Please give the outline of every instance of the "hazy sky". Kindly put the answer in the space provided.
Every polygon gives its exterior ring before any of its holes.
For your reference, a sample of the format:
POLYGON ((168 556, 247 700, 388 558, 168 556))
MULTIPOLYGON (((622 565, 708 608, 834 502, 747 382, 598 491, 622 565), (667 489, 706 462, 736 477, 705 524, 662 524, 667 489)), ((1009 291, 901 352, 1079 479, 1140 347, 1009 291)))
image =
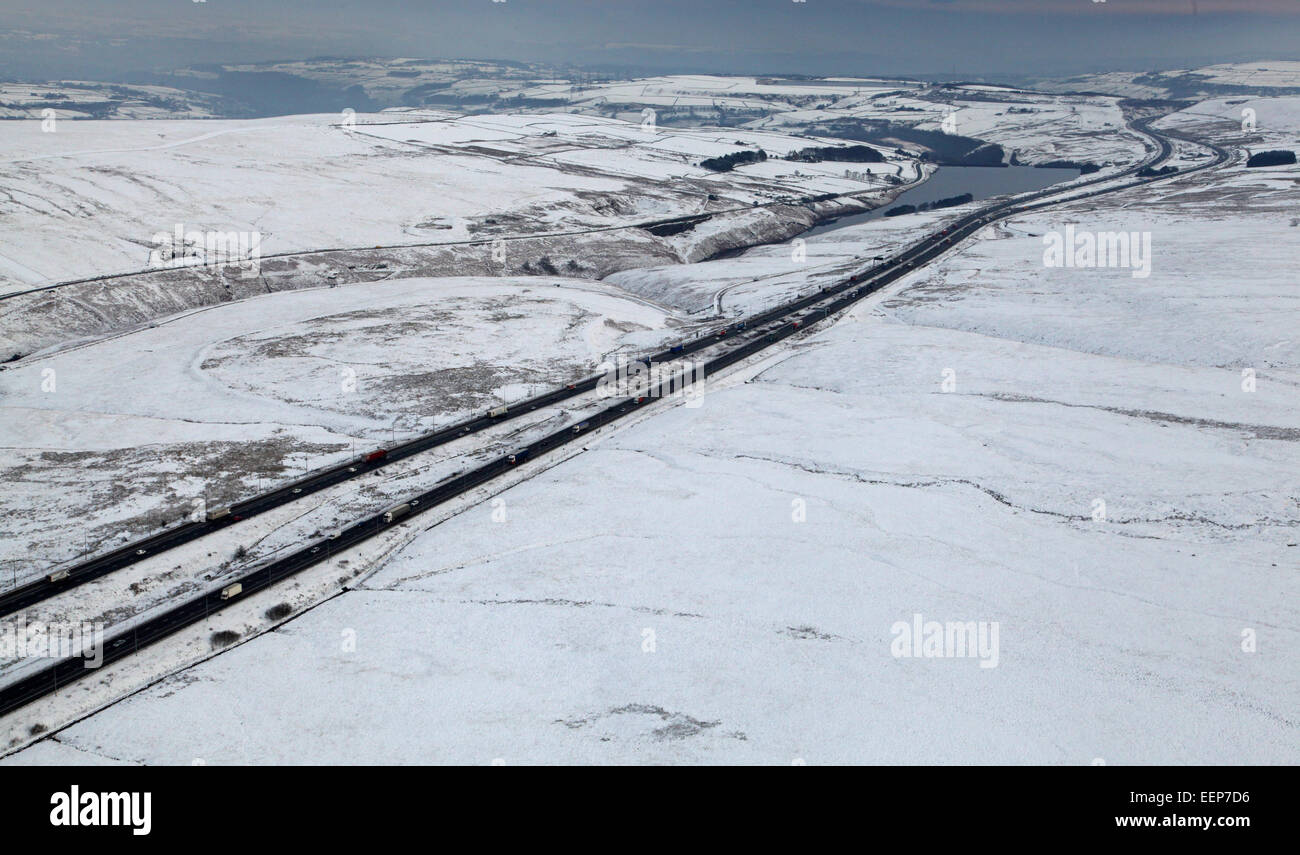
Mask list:
POLYGON ((242 62, 324 55, 495 58, 611 66, 633 70, 692 70, 906 75, 1059 74, 1098 70, 1185 67, 1213 62, 1300 57, 1300 0, 753 0, 267 0, 0 0, 0 77, 114 76, 200 62, 242 62))

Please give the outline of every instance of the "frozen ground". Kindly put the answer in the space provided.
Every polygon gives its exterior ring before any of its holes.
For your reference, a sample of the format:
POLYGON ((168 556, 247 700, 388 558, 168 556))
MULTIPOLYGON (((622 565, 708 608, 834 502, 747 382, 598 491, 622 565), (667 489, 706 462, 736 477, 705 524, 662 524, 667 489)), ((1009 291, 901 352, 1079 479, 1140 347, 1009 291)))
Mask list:
POLYGON ((1191 70, 1172 70, 1160 72, 1114 72, 1084 75, 1065 79, 1036 81, 1035 89, 1064 92, 1075 91, 1103 92, 1130 98, 1184 99, 1226 94, 1297 94, 1300 90, 1300 62, 1276 60, 1214 65, 1191 70))
POLYGON ((986 230, 968 246, 709 393, 700 409, 674 408, 597 441, 587 451, 500 494, 499 514, 482 507, 440 523, 387 557, 360 585, 270 632, 151 686, 6 759, 10 763, 628 762, 633 763, 1300 763, 1300 654, 1295 571, 1299 549, 1300 342, 1296 338, 1294 171, 1233 168, 1031 215, 986 230), (1078 230, 1135 229, 1152 233, 1151 275, 1135 279, 1126 268, 1044 268, 1043 234, 1072 225, 1078 230), (978 656, 896 657, 897 624, 921 620, 996 625, 998 643, 978 656))
MULTIPOLYGON (((1144 141, 1126 129, 1118 99, 1101 96, 1049 95, 992 86, 927 86, 911 82, 840 79, 826 83, 689 75, 578 86, 502 72, 498 80, 461 81, 460 95, 494 93, 522 112, 467 115, 421 107, 371 113, 222 121, 62 121, 48 134, 32 121, 0 124, 0 184, 0 297, 0 358, 14 359, 74 341, 114 334, 183 311, 264 293, 384 278, 459 275, 560 275, 596 279, 621 271, 700 261, 742 247, 787 240, 821 220, 881 205, 923 174, 919 143, 895 138, 904 132, 959 134, 995 142, 1021 162, 1086 161, 1117 170, 1144 156, 1144 141), (159 242, 177 230, 256 241, 261 264, 246 276, 208 266, 179 269, 158 267, 159 242), (804 148, 864 140, 871 140, 887 159, 881 164, 788 161, 781 158, 804 148), (758 148, 770 158, 719 175, 698 165, 707 158, 758 148), (692 217, 681 229, 660 230, 655 222, 692 217)), ((338 68, 325 61, 297 69, 333 86, 350 72, 377 81, 374 62, 338 68)), ((396 82, 447 76, 458 64, 402 62, 396 82)))
POLYGON ((84 551, 142 535, 189 514, 197 498, 215 507, 285 478, 382 444, 392 436, 410 435, 593 372, 603 358, 619 349, 647 347, 673 334, 665 312, 600 284, 575 279, 410 279, 269 295, 184 314, 157 326, 52 355, 0 373, 1 469, 7 488, 1 495, 0 587, 37 574, 84 551), (78 521, 76 538, 67 537, 71 519, 78 521))
MULTIPOLYGON (((566 86, 539 84, 518 94, 531 99, 553 98, 566 109, 627 118, 652 109, 662 124, 728 123, 743 127, 841 136, 852 140, 878 137, 881 123, 976 138, 996 143, 1025 164, 1067 159, 1114 166, 1141 158, 1143 148, 1139 138, 1126 132, 1119 99, 1108 96, 1039 93, 998 86, 968 85, 926 85, 914 82, 848 79, 814 82, 761 78, 682 75, 600 84, 575 91, 566 86)), ((918 144, 905 141, 902 145, 915 151, 918 144)))
POLYGON ((414 114, 326 115, 238 121, 64 122, 51 134, 28 122, 0 123, 0 182, 6 187, 0 205, 0 290, 11 291, 85 277, 147 269, 157 235, 175 230, 259 233, 261 256, 339 247, 453 242, 522 234, 611 228, 770 202, 785 193, 868 192, 873 182, 769 180, 740 171, 723 179, 697 165, 700 159, 759 145, 779 155, 818 141, 748 131, 690 132, 586 116, 457 116, 428 112, 414 114))
POLYGON ((970 210, 970 205, 874 220, 869 225, 848 225, 809 237, 756 247, 735 255, 686 265, 662 265, 623 271, 607 276, 604 281, 629 292, 694 314, 711 310, 733 316, 754 313, 801 294, 842 280, 848 274, 868 267, 900 251, 970 210))
POLYGON ((221 99, 207 94, 159 86, 140 86, 78 81, 61 81, 50 83, 0 82, 0 119, 26 119, 25 128, 28 133, 57 133, 65 121, 88 119, 155 119, 212 118, 221 114, 221 99))
POLYGON ((1156 127, 1180 131, 1199 138, 1210 139, 1221 145, 1239 146, 1251 152, 1275 149, 1297 150, 1300 145, 1300 97, 1240 97, 1208 99, 1160 120, 1156 127))
POLYGON ((466 275, 551 275, 596 279, 617 270, 696 260, 740 247, 789 238, 825 218, 881 205, 924 172, 914 159, 888 151, 882 164, 804 164, 777 159, 795 150, 836 141, 775 131, 736 129, 679 129, 576 114, 456 116, 445 112, 409 111, 357 116, 302 116, 261 120, 190 122, 63 122, 46 134, 30 122, 0 123, 0 184, 0 305, 0 359, 16 359, 73 341, 107 336, 194 308, 280 291, 397 278, 466 275), (177 232, 233 239, 258 258, 241 270, 222 268, 220 247, 203 250, 203 266, 171 268, 159 263, 177 232), (705 158, 758 148, 773 159, 719 174, 698 165, 705 158), (684 216, 691 221, 665 231, 655 224, 684 216))

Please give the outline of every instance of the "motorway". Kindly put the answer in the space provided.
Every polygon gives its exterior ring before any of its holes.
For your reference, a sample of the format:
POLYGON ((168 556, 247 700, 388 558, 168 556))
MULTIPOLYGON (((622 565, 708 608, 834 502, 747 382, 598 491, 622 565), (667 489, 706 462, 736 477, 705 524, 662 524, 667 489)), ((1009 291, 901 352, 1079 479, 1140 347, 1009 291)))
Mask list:
MULTIPOLYGON (((228 515, 213 517, 219 509, 210 510, 203 518, 176 525, 107 552, 52 571, 39 579, 11 588, 0 595, 0 618, 15 613, 88 582, 241 521, 434 448, 535 411, 593 391, 602 375, 594 375, 535 397, 512 403, 504 414, 496 417, 485 414, 356 457, 230 505, 228 515)), ((716 338, 705 337, 641 358, 657 362, 678 359, 716 344, 716 338)))
MULTIPOLYGON (((704 373, 710 376, 811 327, 908 274, 992 222, 1066 201, 1088 198, 1216 167, 1229 160, 1229 152, 1209 144, 1216 156, 1205 163, 1169 175, 1120 181, 1167 159, 1173 151, 1168 137, 1151 131, 1144 119, 1129 126, 1157 140, 1159 152, 1151 159, 1122 172, 1006 200, 968 214, 871 269, 855 273, 842 282, 723 327, 708 335, 644 358, 663 364, 709 348, 723 351, 704 363, 704 373)), ((385 511, 364 519, 224 583, 222 587, 178 604, 104 641, 103 664, 117 661, 275 583, 323 561, 421 513, 455 499, 515 468, 518 464, 583 438, 591 431, 638 412, 662 396, 665 389, 681 388, 683 378, 673 375, 639 396, 624 399, 511 453, 449 479, 385 511)), ((167 549, 198 538, 237 521, 503 421, 486 415, 384 449, 384 455, 370 461, 364 456, 236 504, 227 516, 184 524, 67 569, 66 576, 25 585, 0 598, 0 609, 8 614, 167 549)), ((61 658, 0 690, 0 716, 87 675, 83 658, 61 658)), ((509 406, 510 417, 596 390, 601 376, 596 376, 509 406)))
MULTIPOLYGON (((543 407, 554 405, 594 390, 601 377, 594 375, 530 399, 512 403, 503 416, 482 415, 331 466, 229 506, 230 514, 218 518, 209 513, 205 517, 176 525, 99 555, 90 556, 68 566, 52 568, 48 574, 0 593, 0 617, 14 614, 67 591, 168 550, 196 540, 225 527, 341 483, 543 407)), ((923 263, 938 254, 947 245, 941 235, 934 235, 872 271, 877 277, 895 266, 923 263)), ((826 297, 822 292, 780 306, 727 328, 733 335, 790 315, 826 297)), ((661 352, 640 357, 642 361, 660 363, 688 356, 719 344, 714 336, 705 336, 661 352)), ((986 215, 1006 210, 1010 202, 984 209, 952 226, 947 239, 950 243, 969 233, 960 231, 965 223, 982 224, 988 221, 986 215)), ((1153 165, 1167 158, 1172 149, 1166 139, 1157 138, 1160 148, 1155 158, 1127 172, 1136 172, 1143 165, 1153 165)), ((1049 188, 1014 199, 1017 205, 1063 192, 1049 188)), ((1126 174, 1122 173, 1072 185, 1077 188, 1110 181, 1126 174)), ((850 278, 842 287, 865 280, 861 274, 850 278)), ((1144 126, 1140 132, 1151 134, 1144 126)))

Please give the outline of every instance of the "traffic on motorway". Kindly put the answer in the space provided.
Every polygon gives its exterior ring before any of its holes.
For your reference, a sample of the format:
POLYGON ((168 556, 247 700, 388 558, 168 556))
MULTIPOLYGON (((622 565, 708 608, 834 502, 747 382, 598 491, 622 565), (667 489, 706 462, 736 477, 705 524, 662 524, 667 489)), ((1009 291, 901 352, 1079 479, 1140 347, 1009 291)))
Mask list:
MULTIPOLYGON (((704 364, 704 374, 713 375, 823 321, 909 273, 992 221, 1054 204, 1050 197, 1087 198, 1218 166, 1229 159, 1228 151, 1212 146, 1215 158, 1185 171, 1118 181, 1169 158, 1173 148, 1166 135, 1149 130, 1145 119, 1132 124, 1158 141, 1158 151, 1152 159, 1119 173, 1009 199, 966 215, 877 266, 853 274, 840 282, 645 358, 651 362, 663 362, 708 349, 722 351, 704 364), (1076 192, 1084 187, 1097 187, 1085 193, 1076 192)), ((643 394, 623 399, 514 451, 451 478, 422 493, 325 536, 223 584, 221 588, 196 596, 107 639, 101 663, 115 662, 236 602, 429 510, 461 496, 532 459, 583 438, 592 431, 640 411, 648 401, 664 396, 665 386, 681 388, 682 377, 669 376, 643 394)), ((0 597, 0 614, 12 613, 89 581, 262 512, 531 411, 593 391, 602 378, 593 376, 520 402, 498 406, 473 419, 364 454, 271 491, 209 512, 203 517, 49 575, 0 597)), ((0 690, 0 714, 7 713, 85 676, 88 670, 82 657, 61 658, 0 690)))

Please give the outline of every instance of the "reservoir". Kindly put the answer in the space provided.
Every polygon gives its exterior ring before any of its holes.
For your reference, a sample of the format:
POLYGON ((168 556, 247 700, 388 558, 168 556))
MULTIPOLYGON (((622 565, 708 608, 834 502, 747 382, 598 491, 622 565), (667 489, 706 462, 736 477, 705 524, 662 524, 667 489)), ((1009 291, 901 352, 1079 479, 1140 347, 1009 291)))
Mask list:
POLYGON ((919 205, 969 193, 973 195, 973 202, 1001 195, 1027 192, 1037 190, 1078 177, 1080 170, 1069 168, 1038 168, 1030 166, 984 167, 943 166, 937 169, 924 183, 901 194, 893 201, 871 211, 849 215, 815 227, 801 234, 804 239, 826 232, 882 218, 886 211, 901 205, 919 205))

